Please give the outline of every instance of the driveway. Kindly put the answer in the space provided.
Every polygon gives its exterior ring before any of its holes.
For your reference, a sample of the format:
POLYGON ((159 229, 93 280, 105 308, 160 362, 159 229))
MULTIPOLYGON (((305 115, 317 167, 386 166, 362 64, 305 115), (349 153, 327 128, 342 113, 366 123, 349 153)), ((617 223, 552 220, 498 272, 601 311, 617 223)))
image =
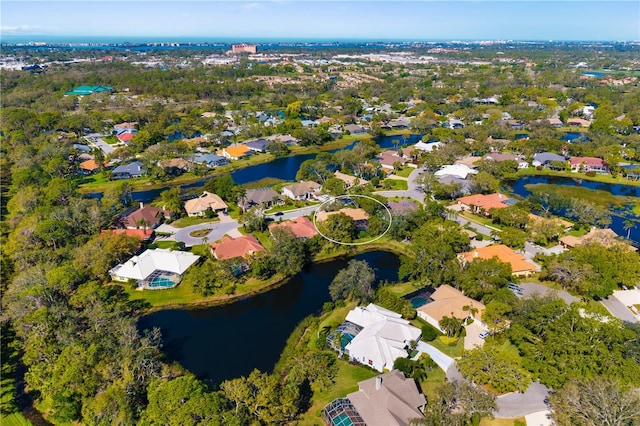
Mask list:
POLYGON ((469 350, 474 349, 476 346, 483 347, 485 340, 479 337, 480 332, 484 331, 486 329, 477 321, 473 321, 470 325, 465 326, 466 334, 464 341, 464 349, 469 350))
POLYGON ((110 154, 114 152, 115 148, 107 143, 101 139, 100 135, 96 134, 90 134, 85 137, 85 139, 88 143, 91 146, 99 148, 106 154, 110 154))
POLYGON ((607 299, 601 300, 601 302, 613 316, 623 321, 634 323, 640 322, 636 316, 619 300, 613 296, 609 296, 607 299))
POLYGON ((571 295, 567 292, 563 290, 558 290, 552 289, 543 285, 535 283, 522 283, 518 285, 524 289, 523 297, 529 297, 536 293, 541 295, 545 295, 555 293, 568 304, 579 301, 579 298, 571 295))
POLYGON ((500 418, 515 418, 542 411, 545 411, 549 409, 545 401, 549 394, 549 389, 545 386, 539 383, 532 383, 525 393, 510 393, 496 398, 497 409, 494 413, 495 417, 500 418))
POLYGON ((529 242, 525 242, 523 253, 527 258, 532 259, 536 255, 540 253, 548 256, 562 253, 567 250, 560 245, 558 245, 548 248, 548 249, 535 244, 529 242))
POLYGON ((442 370, 446 372, 451 366, 455 364, 454 359, 448 356, 433 346, 425 342, 419 341, 416 348, 420 353, 427 353, 432 359, 442 370))
POLYGON ((311 215, 318 209, 320 204, 312 206, 282 212, 282 214, 277 216, 274 214, 267 214, 265 218, 277 221, 294 219, 303 216, 311 215))

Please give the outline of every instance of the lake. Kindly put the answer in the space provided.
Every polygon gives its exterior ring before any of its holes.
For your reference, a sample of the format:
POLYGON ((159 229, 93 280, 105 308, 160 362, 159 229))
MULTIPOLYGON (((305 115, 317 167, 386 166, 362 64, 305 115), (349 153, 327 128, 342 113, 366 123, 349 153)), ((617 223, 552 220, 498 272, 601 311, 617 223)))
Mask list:
MULTIPOLYGON (((237 184, 245 184, 257 181, 269 177, 289 181, 295 181, 297 172, 300 166, 304 161, 315 158, 317 154, 302 154, 300 155, 277 158, 270 162, 251 166, 231 172, 231 176, 237 184)), ((381 148, 390 149, 396 147, 396 141, 399 141, 398 146, 415 144, 421 140, 423 135, 419 134, 409 134, 411 135, 384 136, 374 139, 381 148)), ((137 191, 132 191, 132 197, 133 201, 141 201, 145 203, 149 203, 160 196, 160 193, 176 185, 168 185, 161 188, 137 191)), ((192 183, 180 185, 182 190, 201 187, 210 178, 208 177, 192 183)), ((342 149, 351 149, 357 142, 357 141, 345 147, 328 151, 330 153, 334 153, 342 149)), ((102 193, 90 193, 89 197, 101 198, 102 193)))
MULTIPOLYGON (((324 303, 330 301, 328 286, 338 271, 347 265, 349 258, 310 265, 278 288, 229 305, 202 309, 183 309, 158 311, 141 318, 138 324, 140 329, 159 327, 162 332, 164 346, 163 351, 168 358, 177 362, 201 379, 215 383, 249 374, 254 368, 270 372, 278 360, 288 338, 296 326, 303 318, 320 312, 324 303)), ((398 281, 399 256, 385 251, 375 251, 356 255, 352 258, 366 261, 375 269, 378 280, 398 281)))
MULTIPOLYGON (((548 176, 525 176, 510 184, 514 193, 526 198, 531 195, 524 185, 540 183, 567 186, 575 186, 595 190, 606 191, 614 195, 634 197, 640 197, 640 187, 620 184, 614 184, 562 177, 548 176)), ((640 219, 627 210, 611 208, 611 223, 608 227, 621 236, 626 237, 628 231, 624 229, 626 220, 630 219, 638 221, 637 227, 631 229, 629 235, 629 239, 640 245, 640 219)))

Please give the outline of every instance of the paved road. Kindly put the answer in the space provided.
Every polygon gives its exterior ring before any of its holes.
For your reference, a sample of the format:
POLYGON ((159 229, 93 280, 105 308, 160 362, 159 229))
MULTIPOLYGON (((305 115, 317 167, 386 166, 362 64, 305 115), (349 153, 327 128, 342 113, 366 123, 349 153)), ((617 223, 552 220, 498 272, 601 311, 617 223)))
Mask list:
POLYGON ((497 409, 494 413, 495 417, 500 418, 512 418, 524 416, 536 412, 548 410, 548 407, 545 401, 549 394, 549 389, 545 386, 539 383, 532 383, 525 393, 511 393, 496 398, 497 409))
POLYGON ((282 215, 268 214, 266 216, 267 219, 271 219, 275 221, 284 220, 288 220, 296 218, 302 216, 306 216, 312 214, 316 210, 317 210, 320 205, 316 205, 314 206, 310 206, 288 211, 282 212, 282 215))
POLYGON ((601 301, 601 302, 613 316, 623 321, 634 323, 640 322, 623 303, 613 296, 609 296, 608 298, 601 301))
POLYGON ((90 134, 85 137, 85 139, 89 144, 91 146, 100 148, 105 154, 110 154, 114 152, 115 148, 107 143, 101 139, 100 135, 96 134, 90 134))
POLYGON ((568 304, 579 301, 580 299, 574 296, 563 290, 556 290, 540 284, 534 283, 522 283, 518 285, 524 289, 523 297, 529 297, 536 293, 542 295, 551 294, 555 293, 568 304))
POLYGON ((416 349, 421 352, 427 353, 431 358, 442 370, 446 372, 451 366, 455 364, 454 359, 448 356, 433 346, 425 342, 419 341, 417 345, 416 349))
POLYGON ((226 222, 205 223, 177 229, 174 235, 175 241, 184 242, 187 247, 199 244, 203 244, 203 237, 191 237, 190 234, 195 231, 205 229, 211 229, 211 232, 208 233, 206 237, 208 242, 213 242, 222 238, 224 235, 229 233, 237 235, 235 231, 239 228, 240 224, 237 221, 234 220, 226 222))

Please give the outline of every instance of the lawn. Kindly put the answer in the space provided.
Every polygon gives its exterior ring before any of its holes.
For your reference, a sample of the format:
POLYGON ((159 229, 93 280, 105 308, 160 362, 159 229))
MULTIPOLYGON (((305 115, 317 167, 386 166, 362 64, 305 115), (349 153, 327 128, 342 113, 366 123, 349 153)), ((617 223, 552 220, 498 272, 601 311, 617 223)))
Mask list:
POLYGON ((156 241, 151 244, 150 244, 148 248, 152 249, 157 248, 166 249, 177 250, 181 250, 182 246, 184 245, 176 241, 166 240, 163 241, 156 241))
POLYGON ((3 426, 8 425, 13 426, 32 425, 29 421, 23 417, 19 411, 15 401, 15 370, 19 355, 18 351, 11 348, 10 343, 14 336, 13 332, 6 326, 2 326, 1 347, 0 353, 2 361, 0 380, 0 411, 2 414, 0 418, 0 424, 3 426))
POLYGON ((378 372, 366 367, 357 365, 353 365, 339 359, 338 364, 339 369, 335 379, 335 383, 328 389, 321 391, 315 388, 311 402, 311 407, 301 418, 296 424, 301 425, 320 425, 324 424, 321 416, 323 408, 332 401, 337 398, 344 397, 348 394, 358 390, 358 382, 377 376, 378 372))
POLYGON ((412 167, 406 167, 402 169, 394 171, 394 173, 393 174, 401 177, 408 178, 411 173, 416 169, 412 167))
POLYGON ((182 217, 170 223, 171 226, 178 228, 182 228, 194 225, 205 223, 215 223, 219 222, 219 218, 195 217, 182 217))
POLYGON ((437 338, 429 343, 438 349, 445 354, 449 356, 454 358, 462 356, 464 349, 464 337, 460 336, 454 346, 450 346, 446 344, 439 338, 437 338))
POLYGON ((438 387, 445 383, 446 374, 441 368, 437 367, 433 367, 432 370, 427 373, 427 379, 420 382, 420 386, 422 393, 426 396, 428 401, 436 397, 436 391, 438 387))
POLYGON ((28 420, 20 413, 14 413, 4 416, 0 417, 0 424, 3 426, 30 426, 33 424, 28 420))
POLYGON ((418 283, 412 281, 410 282, 400 283, 389 286, 390 291, 397 296, 400 297, 418 290, 420 288, 418 283))
POLYGON ((495 418, 493 419, 485 418, 480 421, 479 426, 517 426, 518 424, 522 425, 526 425, 526 421, 524 417, 518 417, 520 418, 510 419, 495 418), (521 423, 515 423, 519 421, 521 423))
POLYGON ((384 190, 406 190, 408 189, 408 185, 407 181, 403 180, 388 178, 383 181, 383 186, 384 190))

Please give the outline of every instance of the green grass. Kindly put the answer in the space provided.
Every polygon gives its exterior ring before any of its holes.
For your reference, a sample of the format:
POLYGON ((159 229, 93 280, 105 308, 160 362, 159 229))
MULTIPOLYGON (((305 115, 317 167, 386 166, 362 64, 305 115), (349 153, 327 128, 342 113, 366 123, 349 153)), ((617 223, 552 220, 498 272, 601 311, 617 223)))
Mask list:
POLYGON ((33 424, 28 420, 20 413, 13 413, 6 416, 3 415, 0 419, 0 424, 3 426, 30 426, 33 424))
POLYGON ((411 281, 410 282, 400 283, 389 286, 390 291, 397 296, 400 297, 418 290, 420 288, 418 283, 411 281))
POLYGON ((634 180, 627 179, 620 174, 616 177, 614 177, 609 174, 597 174, 593 177, 587 176, 583 173, 579 173, 567 171, 556 171, 544 168, 538 171, 535 167, 531 167, 520 169, 515 173, 505 176, 506 179, 512 179, 516 180, 523 176, 552 176, 565 177, 575 179, 581 179, 600 182, 633 186, 640 186, 640 180, 632 181, 634 180))
POLYGON ((445 383, 446 378, 446 374, 441 368, 437 367, 433 367, 432 370, 427 373, 427 379, 420 382, 420 386, 422 393, 426 396, 428 401, 436 397, 438 387, 445 383))
POLYGON ((117 138, 115 136, 111 135, 109 136, 100 138, 109 145, 113 145, 118 143, 119 142, 117 138))
POLYGON ((182 217, 170 223, 171 226, 178 228, 182 228, 194 225, 205 223, 215 223, 219 222, 219 218, 195 217, 182 217))
POLYGON ((383 181, 383 186, 384 190, 407 190, 408 188, 408 181, 396 179, 388 178, 383 181))
POLYGON ((485 418, 480 421, 479 426, 514 426, 518 420, 522 424, 526 424, 526 421, 524 417, 520 417, 512 419, 494 418, 494 419, 485 418))
POLYGON ((181 246, 180 242, 174 241, 168 241, 164 240, 166 241, 156 241, 149 246, 149 248, 159 248, 163 249, 180 250, 181 246))
POLYGON ((348 394, 358 390, 358 382, 374 377, 380 373, 363 366, 353 365, 341 360, 337 362, 339 369, 335 379, 335 383, 328 389, 321 391, 314 389, 314 393, 311 402, 311 406, 309 410, 303 414, 297 424, 300 425, 324 425, 321 415, 322 409, 333 400, 337 398, 344 397, 348 394))
POLYGON ((454 346, 450 346, 446 344, 439 338, 437 338, 431 342, 428 342, 445 354, 449 356, 454 358, 462 356, 464 349, 464 337, 459 337, 456 344, 454 346))
POLYGON ((402 168, 404 169, 394 171, 393 175, 394 174, 398 176, 408 178, 411 173, 412 172, 416 169, 415 168, 409 167, 402 168))

